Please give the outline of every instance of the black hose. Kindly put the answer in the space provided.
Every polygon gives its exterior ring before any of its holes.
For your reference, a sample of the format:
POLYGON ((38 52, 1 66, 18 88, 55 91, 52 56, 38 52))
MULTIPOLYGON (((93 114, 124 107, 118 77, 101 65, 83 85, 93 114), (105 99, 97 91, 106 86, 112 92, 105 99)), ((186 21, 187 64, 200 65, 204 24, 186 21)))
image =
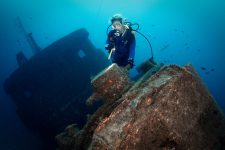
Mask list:
POLYGON ((151 44, 149 40, 145 35, 140 32, 136 30, 137 31, 134 31, 138 33, 146 39, 149 45, 151 52, 152 58, 151 56, 150 60, 154 60, 153 49, 151 44))

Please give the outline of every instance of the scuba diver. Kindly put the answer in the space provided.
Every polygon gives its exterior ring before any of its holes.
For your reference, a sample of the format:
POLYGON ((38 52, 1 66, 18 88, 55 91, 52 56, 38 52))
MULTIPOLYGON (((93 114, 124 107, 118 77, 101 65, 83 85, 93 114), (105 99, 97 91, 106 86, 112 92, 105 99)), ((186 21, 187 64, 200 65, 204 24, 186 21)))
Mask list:
POLYGON ((134 60, 136 43, 135 36, 135 31, 127 24, 126 23, 123 18, 122 15, 118 14, 116 14, 111 18, 110 22, 111 21, 112 30, 108 33, 107 41, 106 42, 105 49, 109 51, 109 57, 107 58, 112 60, 112 63, 116 63, 119 66, 124 67, 128 70, 132 68, 134 65, 134 60))

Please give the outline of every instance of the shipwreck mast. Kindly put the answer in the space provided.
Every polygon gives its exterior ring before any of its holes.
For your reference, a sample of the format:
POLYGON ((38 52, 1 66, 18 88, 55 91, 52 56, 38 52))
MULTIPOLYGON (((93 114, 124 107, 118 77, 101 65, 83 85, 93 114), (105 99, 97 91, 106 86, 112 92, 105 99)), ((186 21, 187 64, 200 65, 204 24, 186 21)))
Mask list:
POLYGON ((25 37, 25 38, 30 46, 34 54, 36 54, 40 52, 41 50, 41 49, 36 42, 33 37, 32 33, 27 33, 24 27, 20 18, 21 17, 17 17, 16 19, 16 23, 18 27, 24 35, 25 37))

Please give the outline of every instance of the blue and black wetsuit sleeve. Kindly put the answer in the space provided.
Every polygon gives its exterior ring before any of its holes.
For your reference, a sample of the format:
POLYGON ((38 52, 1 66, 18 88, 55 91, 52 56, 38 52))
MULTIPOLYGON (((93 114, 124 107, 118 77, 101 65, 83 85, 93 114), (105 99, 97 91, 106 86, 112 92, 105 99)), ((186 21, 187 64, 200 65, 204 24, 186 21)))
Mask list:
POLYGON ((114 42, 113 35, 113 31, 110 31, 107 37, 107 39, 105 45, 105 49, 109 51, 114 47, 114 42))
POLYGON ((131 41, 130 42, 129 53, 128 62, 132 63, 133 66, 133 64, 135 55, 136 41, 134 33, 131 33, 131 38, 130 39, 131 41))

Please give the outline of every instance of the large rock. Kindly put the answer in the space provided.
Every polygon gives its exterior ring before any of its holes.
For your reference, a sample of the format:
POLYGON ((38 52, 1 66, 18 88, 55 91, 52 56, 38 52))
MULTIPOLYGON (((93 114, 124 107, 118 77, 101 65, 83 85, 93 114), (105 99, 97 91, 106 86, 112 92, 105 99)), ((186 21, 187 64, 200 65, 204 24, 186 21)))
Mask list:
POLYGON ((175 66, 166 66, 156 74, 144 82, 141 80, 121 98, 122 103, 116 107, 110 115, 100 122, 93 135, 92 143, 89 147, 89 150, 105 149, 109 150, 116 149, 120 150, 127 149, 131 150, 182 149, 194 149, 198 150, 203 149, 224 149, 225 139, 225 123, 224 116, 218 108, 209 92, 206 88, 197 74, 190 65, 183 68, 175 66))

